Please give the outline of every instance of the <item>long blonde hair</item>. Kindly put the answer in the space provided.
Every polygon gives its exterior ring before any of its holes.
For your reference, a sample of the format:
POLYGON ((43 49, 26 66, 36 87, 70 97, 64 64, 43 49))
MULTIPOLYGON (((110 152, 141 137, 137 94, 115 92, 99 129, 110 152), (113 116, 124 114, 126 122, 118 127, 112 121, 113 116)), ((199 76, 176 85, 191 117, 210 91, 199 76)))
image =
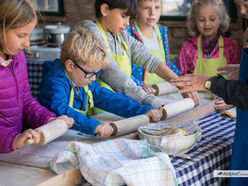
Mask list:
POLYGON ((0 3, 0 38, 4 40, 5 44, 6 42, 6 33, 11 29, 19 28, 28 24, 35 20, 36 22, 37 18, 35 8, 33 4, 30 1, 26 0, 1 0, 0 3))
POLYGON ((82 65, 94 63, 98 65, 102 68, 104 68, 108 66, 109 65, 109 61, 108 57, 107 52, 104 45, 102 43, 94 34, 92 34, 82 27, 79 23, 68 35, 61 46, 61 52, 60 56, 61 62, 63 66, 65 65, 65 61, 69 59, 77 62, 82 65))
POLYGON ((220 21, 219 30, 223 33, 227 31, 229 27, 230 22, 230 18, 227 13, 226 10, 224 3, 223 4, 222 0, 195 0, 192 5, 192 7, 188 14, 187 21, 187 26, 189 34, 191 37, 195 37, 199 35, 200 34, 197 28, 196 24, 196 20, 198 13, 198 11, 200 8, 201 7, 209 5, 213 6, 217 11, 219 16, 220 21))

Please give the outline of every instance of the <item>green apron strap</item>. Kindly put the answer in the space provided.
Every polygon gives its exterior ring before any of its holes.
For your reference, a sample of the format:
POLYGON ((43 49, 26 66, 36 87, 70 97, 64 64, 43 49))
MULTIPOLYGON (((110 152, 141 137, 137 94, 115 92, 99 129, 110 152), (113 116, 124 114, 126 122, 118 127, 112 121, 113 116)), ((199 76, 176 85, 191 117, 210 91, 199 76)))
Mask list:
POLYGON ((161 50, 162 48, 163 50, 163 44, 161 35, 159 29, 157 25, 155 25, 154 28, 157 34, 157 39, 161 50))
POLYGON ((219 55, 220 57, 224 57, 224 43, 223 38, 221 35, 218 41, 219 47, 219 55))
POLYGON ((200 34, 198 37, 198 42, 197 40, 198 44, 198 58, 203 58, 202 45, 202 37, 200 34))
POLYGON ((123 55, 126 55, 126 51, 128 48, 127 43, 126 45, 125 41, 122 40, 118 34, 117 37, 118 41, 121 45, 121 48, 123 55))
POLYGON ((89 90, 88 85, 84 87, 85 93, 86 91, 87 103, 89 102, 90 106, 90 108, 93 108, 94 106, 93 96, 91 91, 89 90))
POLYGON ((85 115, 87 115, 88 109, 88 103, 90 104, 90 108, 94 107, 94 104, 92 92, 89 90, 88 85, 84 87, 83 87, 86 94, 86 107, 85 111, 80 110, 75 108, 73 108, 74 94, 74 90, 73 85, 70 78, 65 70, 65 73, 67 77, 72 85, 72 87, 70 91, 70 95, 69 106, 70 107, 79 112, 85 115))
POLYGON ((96 23, 101 32, 103 38, 107 46, 107 49, 110 54, 111 54, 111 52, 108 41, 107 37, 102 27, 98 21, 96 21, 96 23))
POLYGON ((163 41, 160 33, 159 28, 156 24, 154 27, 157 34, 157 38, 160 48, 161 51, 164 57, 164 59, 167 65, 168 64, 169 66, 169 61, 167 61, 167 60, 164 49, 163 45, 163 41))

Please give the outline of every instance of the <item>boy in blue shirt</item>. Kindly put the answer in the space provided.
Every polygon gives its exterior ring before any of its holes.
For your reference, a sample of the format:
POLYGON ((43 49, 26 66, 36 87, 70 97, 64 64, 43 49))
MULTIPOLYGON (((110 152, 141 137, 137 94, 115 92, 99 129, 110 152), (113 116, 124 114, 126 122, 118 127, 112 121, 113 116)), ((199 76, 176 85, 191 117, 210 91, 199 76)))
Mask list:
POLYGON ((78 125, 75 125, 71 128, 81 132, 92 135, 97 135, 100 137, 109 137, 113 132, 113 128, 107 123, 99 123, 101 122, 87 116, 88 110, 94 106, 109 112, 125 117, 130 117, 142 114, 146 114, 155 122, 159 121, 162 115, 162 109, 153 109, 152 107, 145 105, 141 105, 130 98, 120 93, 114 93, 113 91, 100 87, 95 80, 101 73, 105 67, 109 64, 107 52, 104 46, 98 38, 78 25, 68 36, 61 46, 61 54, 60 59, 57 59, 52 62, 46 62, 44 65, 44 73, 40 93, 40 102, 58 115, 67 115, 73 118, 78 125))

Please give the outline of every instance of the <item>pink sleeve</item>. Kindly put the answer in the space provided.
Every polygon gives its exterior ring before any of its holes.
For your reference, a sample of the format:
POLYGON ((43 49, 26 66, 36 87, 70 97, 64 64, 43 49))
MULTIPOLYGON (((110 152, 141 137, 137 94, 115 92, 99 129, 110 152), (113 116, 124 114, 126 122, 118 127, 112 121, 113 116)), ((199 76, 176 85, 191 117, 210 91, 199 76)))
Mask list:
POLYGON ((239 64, 241 59, 241 50, 238 45, 236 41, 229 37, 230 38, 224 38, 224 55, 226 59, 227 64, 239 64))
POLYGON ((182 75, 190 73, 193 73, 195 65, 195 60, 197 56, 195 47, 188 41, 185 41, 181 49, 176 63, 177 65, 177 66, 181 72, 181 76, 182 75))
POLYGON ((236 41, 234 40, 233 39, 232 45, 231 45, 233 49, 232 52, 234 52, 230 55, 232 56, 230 62, 230 64, 240 64, 241 56, 241 50, 236 41))
POLYGON ((0 142, 0 154, 3 153, 8 153, 14 151, 13 147, 13 143, 16 136, 17 136, 17 132, 12 128, 4 127, 5 126, 0 126, 0 137, 1 135, 0 142))

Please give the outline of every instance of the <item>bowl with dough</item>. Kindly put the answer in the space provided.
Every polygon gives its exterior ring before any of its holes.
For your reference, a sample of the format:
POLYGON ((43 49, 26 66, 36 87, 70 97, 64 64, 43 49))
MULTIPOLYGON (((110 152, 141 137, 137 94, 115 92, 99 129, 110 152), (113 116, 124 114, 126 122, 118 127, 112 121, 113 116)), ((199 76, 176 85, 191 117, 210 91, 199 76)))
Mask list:
MULTIPOLYGON (((200 127, 193 120, 192 125, 188 125, 188 128, 194 128, 194 131, 190 133, 180 132, 174 134, 160 135, 155 135, 150 133, 145 130, 143 130, 149 128, 146 126, 142 127, 144 126, 138 128, 138 135, 140 139, 145 139, 152 145, 154 145, 160 148, 165 152, 168 154, 172 155, 186 153, 198 142, 200 141, 202 133, 200 127)), ((153 130, 158 132, 158 129, 153 130)), ((154 127, 150 127, 152 131, 152 129, 154 127)), ((182 130, 185 131, 187 130, 182 130)))

